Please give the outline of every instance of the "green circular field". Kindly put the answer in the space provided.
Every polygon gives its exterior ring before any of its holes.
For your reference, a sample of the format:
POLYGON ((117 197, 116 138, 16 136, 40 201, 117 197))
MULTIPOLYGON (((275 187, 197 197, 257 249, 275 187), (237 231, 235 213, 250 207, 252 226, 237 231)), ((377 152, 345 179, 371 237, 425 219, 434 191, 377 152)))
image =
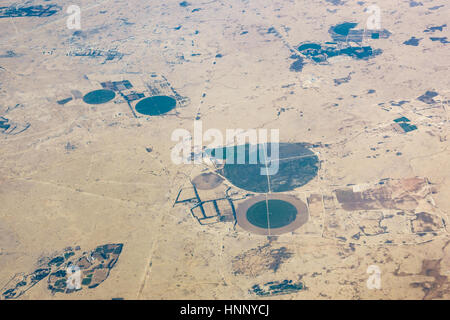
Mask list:
POLYGON ((166 96, 154 96, 152 97, 146 98, 142 100, 137 104, 135 108, 138 113, 151 116, 155 116, 164 114, 170 111, 176 107, 176 99, 166 96))
POLYGON ((101 90, 96 90, 88 93, 83 97, 83 101, 88 104, 102 104, 110 101, 114 99, 115 97, 115 92, 110 90, 100 89, 101 90))
POLYGON ((257 227, 266 229, 271 228, 279 228, 284 227, 292 223, 296 218, 297 214, 297 210, 294 205, 286 201, 273 199, 266 200, 262 201, 256 203, 249 208, 246 214, 247 220, 253 225, 257 227), (269 209, 267 211, 267 203, 269 209))
POLYGON ((302 186, 306 184, 317 176, 319 161, 318 157, 303 143, 270 143, 264 144, 253 145, 253 149, 249 144, 222 148, 208 149, 206 151, 211 157, 219 159, 226 159, 225 165, 221 170, 221 174, 237 187, 252 192, 262 193, 273 192, 286 192, 302 186), (276 167, 278 170, 269 175, 261 173, 267 172, 265 168, 276 167), (269 157, 264 155, 271 153, 272 147, 278 149, 278 155, 274 154, 269 157), (238 159, 238 154, 245 156, 245 161, 241 163, 238 159), (252 163, 250 159, 252 156, 256 160, 252 163))

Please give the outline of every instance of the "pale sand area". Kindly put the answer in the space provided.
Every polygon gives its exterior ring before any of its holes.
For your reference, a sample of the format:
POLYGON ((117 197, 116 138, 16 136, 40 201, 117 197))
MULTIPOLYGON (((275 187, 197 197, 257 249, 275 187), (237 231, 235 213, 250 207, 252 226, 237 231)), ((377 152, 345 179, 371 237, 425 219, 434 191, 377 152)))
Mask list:
MULTIPOLYGON (((28 129, 16 135, 0 133, 0 287, 4 286, 15 273, 34 271, 38 259, 70 246, 81 246, 85 252, 106 243, 124 243, 123 251, 107 279, 96 288, 69 294, 50 294, 45 278, 20 299, 229 299, 259 298, 250 291, 253 285, 286 280, 301 281, 307 290, 274 297, 284 299, 423 299, 427 293, 417 283, 436 281, 432 273, 420 274, 425 260, 440 260, 439 274, 450 277, 450 238, 445 225, 433 234, 422 236, 410 232, 408 221, 393 227, 390 238, 394 243, 385 243, 386 238, 368 237, 366 243, 353 241, 345 223, 340 226, 347 239, 339 239, 327 233, 327 221, 343 210, 323 207, 317 217, 294 232, 269 240, 273 248, 285 247, 292 255, 275 270, 251 266, 259 270, 251 275, 235 273, 232 262, 235 257, 269 242, 267 237, 249 233, 229 222, 203 226, 190 216, 189 205, 173 205, 179 190, 208 166, 176 165, 171 162, 171 134, 177 127, 192 131, 194 118, 199 115, 205 129, 263 128, 279 129, 282 142, 306 142, 323 146, 313 149, 321 162, 317 177, 304 186, 289 193, 305 201, 310 194, 332 195, 334 190, 350 184, 376 184, 382 179, 425 177, 436 191, 418 205, 415 212, 427 211, 449 222, 450 194, 449 109, 448 47, 430 37, 449 37, 448 28, 424 34, 426 27, 447 24, 449 10, 446 1, 422 1, 423 6, 411 7, 408 1, 379 1, 382 27, 393 33, 388 39, 366 39, 365 44, 384 51, 370 60, 332 59, 328 65, 315 64, 305 58, 306 64, 301 72, 290 71, 292 50, 305 41, 321 43, 331 40, 328 27, 347 21, 360 23, 357 28, 363 28, 368 15, 357 1, 344 1, 342 6, 323 1, 274 1, 266 5, 256 1, 189 1, 191 6, 181 7, 178 1, 153 2, 129 0, 96 2, 82 0, 82 31, 77 35, 67 28, 64 10, 73 2, 57 1, 63 10, 52 17, 0 18, 0 56, 12 49, 17 57, 0 57, 0 115, 19 125, 30 124, 28 129), (164 117, 135 117, 120 96, 105 104, 92 106, 77 98, 61 106, 57 101, 71 96, 71 89, 83 94, 101 88, 100 82, 129 79, 136 88, 149 91, 145 84, 153 83, 151 75, 164 76, 177 93, 190 101, 164 117), (75 57, 66 54, 89 48, 105 51, 115 49, 124 56, 106 62, 104 57, 75 57), (403 134, 396 133, 391 127, 393 119, 406 115, 419 129, 403 134), (382 270, 380 290, 369 290, 366 285, 369 265, 376 265, 382 270), (438 103, 428 105, 416 99, 429 90, 439 92, 438 103), (413 36, 422 39, 417 47, 402 44, 413 36), (335 86, 334 80, 349 76, 351 81, 335 86), (267 32, 273 26, 280 36, 267 32), (403 100, 408 102, 398 106, 391 104, 403 100)), ((435 298, 450 298, 450 281, 446 278, 435 291, 435 298)))

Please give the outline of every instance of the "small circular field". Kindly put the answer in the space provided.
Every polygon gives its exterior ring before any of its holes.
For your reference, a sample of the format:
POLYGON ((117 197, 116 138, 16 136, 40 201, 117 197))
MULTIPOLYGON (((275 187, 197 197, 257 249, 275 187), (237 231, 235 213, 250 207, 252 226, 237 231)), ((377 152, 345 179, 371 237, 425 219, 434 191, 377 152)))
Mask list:
POLYGON ((280 194, 267 194, 254 197, 245 201, 238 206, 236 217, 238 225, 244 229, 253 233, 264 235, 278 235, 294 231, 307 222, 308 218, 308 212, 306 204, 293 196, 280 194))

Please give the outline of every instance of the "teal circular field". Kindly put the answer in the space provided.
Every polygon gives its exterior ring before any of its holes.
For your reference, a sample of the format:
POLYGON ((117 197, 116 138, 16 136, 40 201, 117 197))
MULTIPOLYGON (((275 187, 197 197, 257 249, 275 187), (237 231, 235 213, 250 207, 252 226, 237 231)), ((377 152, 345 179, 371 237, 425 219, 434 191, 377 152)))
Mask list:
POLYGON ((102 104, 110 101, 114 99, 115 97, 115 92, 110 90, 100 89, 101 90, 96 90, 88 93, 83 97, 83 101, 88 104, 94 104, 92 105, 98 104, 102 104))
POLYGON ((167 96, 152 96, 154 97, 149 97, 139 101, 135 108, 138 113, 151 116, 155 116, 164 114, 170 111, 176 107, 176 101, 174 98, 167 96))
POLYGON ((252 205, 248 210, 246 214, 247 220, 253 225, 260 228, 267 229, 273 229, 285 227, 295 221, 297 215, 297 211, 296 207, 292 204, 286 201, 274 199, 269 199, 258 202, 252 205))
POLYGON ((217 159, 226 160, 224 166, 220 171, 221 175, 228 179, 234 186, 252 192, 262 193, 273 192, 284 192, 293 190, 306 184, 317 176, 319 165, 319 160, 316 154, 310 150, 306 144, 302 143, 266 143, 268 144, 230 146, 230 147, 207 149, 206 154, 213 158, 217 159), (269 173, 266 169, 274 168, 273 172, 269 173), (243 161, 238 160, 240 155, 243 161))

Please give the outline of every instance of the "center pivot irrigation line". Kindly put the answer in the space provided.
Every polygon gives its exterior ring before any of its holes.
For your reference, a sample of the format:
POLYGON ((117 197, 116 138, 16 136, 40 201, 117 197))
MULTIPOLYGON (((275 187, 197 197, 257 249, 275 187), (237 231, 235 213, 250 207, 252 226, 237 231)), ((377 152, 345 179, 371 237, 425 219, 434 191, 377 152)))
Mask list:
MULTIPOLYGON (((267 219, 267 223, 268 235, 269 237, 271 235, 270 220, 270 214, 268 200, 268 194, 271 194, 271 190, 269 173, 267 163, 267 159, 266 148, 263 148, 264 152, 264 161, 266 172, 267 181, 268 185, 268 193, 265 194, 266 200, 267 219)), ((267 146, 267 143, 264 144, 267 146)))

